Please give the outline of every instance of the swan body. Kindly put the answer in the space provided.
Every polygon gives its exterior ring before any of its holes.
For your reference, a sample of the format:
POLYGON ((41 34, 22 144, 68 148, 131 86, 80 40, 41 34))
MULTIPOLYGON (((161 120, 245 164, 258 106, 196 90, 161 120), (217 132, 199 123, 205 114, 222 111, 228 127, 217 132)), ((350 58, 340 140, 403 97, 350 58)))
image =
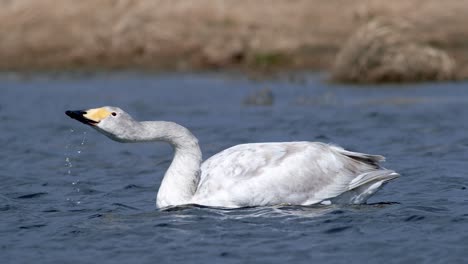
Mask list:
POLYGON ((173 122, 157 121, 137 122, 121 109, 116 107, 103 107, 84 111, 66 111, 67 115, 94 128, 114 140, 121 142, 141 142, 164 141, 172 145, 174 152, 174 159, 166 172, 157 195, 156 203, 157 207, 163 207, 187 204, 196 204, 208 206, 231 208, 254 206, 263 206, 283 204, 302 205, 338 203, 347 203, 358 204, 363 203, 385 183, 400 176, 395 171, 382 168, 379 164, 385 157, 348 151, 338 146, 316 142, 286 142, 242 144, 226 149, 202 162, 202 154, 197 140, 189 130, 173 122))

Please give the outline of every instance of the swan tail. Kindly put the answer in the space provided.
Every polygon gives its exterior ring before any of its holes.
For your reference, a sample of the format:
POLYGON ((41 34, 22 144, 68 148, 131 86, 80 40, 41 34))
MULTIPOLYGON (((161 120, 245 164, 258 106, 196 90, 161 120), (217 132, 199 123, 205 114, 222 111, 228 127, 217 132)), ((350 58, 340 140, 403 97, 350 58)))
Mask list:
POLYGON ((379 163, 385 161, 385 157, 380 155, 375 155, 356 152, 349 151, 342 148, 338 146, 332 145, 331 146, 333 149, 341 154, 346 156, 356 161, 361 162, 376 168, 376 169, 380 169, 380 167, 379 163))
POLYGON ((356 177, 349 183, 348 189, 349 190, 334 198, 330 201, 335 204, 363 204, 376 192, 386 183, 391 180, 398 178, 400 175, 392 170, 381 169, 379 170, 372 171, 361 174, 356 177))
POLYGON ((364 173, 361 174, 356 177, 349 183, 348 190, 352 190, 364 185, 375 182, 380 182, 385 183, 389 181, 399 177, 400 175, 394 171, 392 170, 382 169, 378 169, 380 170, 376 170, 364 173))

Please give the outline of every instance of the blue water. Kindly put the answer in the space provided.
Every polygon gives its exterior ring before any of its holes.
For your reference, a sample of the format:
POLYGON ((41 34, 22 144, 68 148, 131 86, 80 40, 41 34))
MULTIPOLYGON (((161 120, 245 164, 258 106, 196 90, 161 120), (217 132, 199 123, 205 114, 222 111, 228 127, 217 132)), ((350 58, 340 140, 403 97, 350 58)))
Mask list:
POLYGON ((252 80, 240 75, 204 74, 197 75, 181 74, 156 75, 131 73, 53 76, 49 75, 18 76, 14 75, 0 75, 0 263, 465 263, 468 256, 468 94, 467 83, 371 86, 345 86, 323 82, 324 75, 303 75, 265 80, 252 80), (155 196, 162 177, 171 160, 171 148, 164 144, 120 144, 65 116, 64 110, 98 107, 104 105, 119 106, 139 120, 171 120, 189 127, 199 139, 205 158, 232 145, 249 142, 308 140, 335 143, 351 150, 387 156, 385 166, 401 173, 403 177, 390 183, 369 200, 369 205, 349 206, 274 207, 227 210, 191 207, 162 211, 155 209, 155 196), (272 106, 248 106, 241 103, 248 94, 266 87, 273 91, 275 101, 272 106))

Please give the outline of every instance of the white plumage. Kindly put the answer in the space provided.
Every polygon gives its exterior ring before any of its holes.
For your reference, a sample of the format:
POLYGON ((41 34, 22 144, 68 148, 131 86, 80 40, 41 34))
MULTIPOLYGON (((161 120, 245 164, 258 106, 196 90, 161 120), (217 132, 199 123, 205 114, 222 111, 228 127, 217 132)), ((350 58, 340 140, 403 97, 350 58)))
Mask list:
MULTIPOLYGON (((383 157, 346 151, 340 147, 316 142, 285 142, 283 143, 259 143, 238 145, 225 150, 211 157, 202 164, 200 181, 197 190, 192 199, 192 203, 214 206, 237 207, 245 206, 282 204, 309 205, 331 200, 348 191, 378 182, 384 182, 399 176, 394 171, 382 169, 378 166, 378 161, 383 161, 383 157)), ((345 203, 363 203, 374 191, 364 197, 350 196, 345 203)))
POLYGON ((165 141, 171 144, 175 151, 174 158, 161 183, 156 202, 158 207, 192 204, 231 208, 253 206, 262 206, 283 204, 306 205, 321 203, 363 203, 386 182, 399 176, 396 172, 380 167, 379 163, 385 159, 381 156, 365 154, 347 151, 337 146, 315 142, 291 142, 242 144, 227 149, 213 156, 202 163, 201 151, 197 140, 186 128, 171 122, 156 121, 138 122, 117 107, 104 107, 85 111, 67 111, 67 115, 95 128, 112 139, 122 142, 165 141))

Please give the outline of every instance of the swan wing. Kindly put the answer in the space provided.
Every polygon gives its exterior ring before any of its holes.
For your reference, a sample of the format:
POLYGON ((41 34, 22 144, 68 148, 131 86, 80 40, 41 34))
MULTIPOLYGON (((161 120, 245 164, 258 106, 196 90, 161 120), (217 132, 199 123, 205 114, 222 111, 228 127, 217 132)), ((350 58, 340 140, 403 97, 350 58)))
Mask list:
POLYGON ((372 181, 373 176, 383 178, 392 172, 380 168, 378 163, 385 159, 381 156, 371 155, 347 151, 339 147, 327 144, 315 142, 286 142, 284 143, 262 143, 238 145, 227 149, 213 156, 204 162, 201 167, 201 178, 196 192, 193 198, 194 203, 207 205, 231 207, 247 206, 270 205, 286 203, 293 204, 314 204, 337 196, 352 189, 372 181), (381 173, 368 174, 372 171, 381 171, 381 173), (368 176, 360 176, 364 174, 368 176))

